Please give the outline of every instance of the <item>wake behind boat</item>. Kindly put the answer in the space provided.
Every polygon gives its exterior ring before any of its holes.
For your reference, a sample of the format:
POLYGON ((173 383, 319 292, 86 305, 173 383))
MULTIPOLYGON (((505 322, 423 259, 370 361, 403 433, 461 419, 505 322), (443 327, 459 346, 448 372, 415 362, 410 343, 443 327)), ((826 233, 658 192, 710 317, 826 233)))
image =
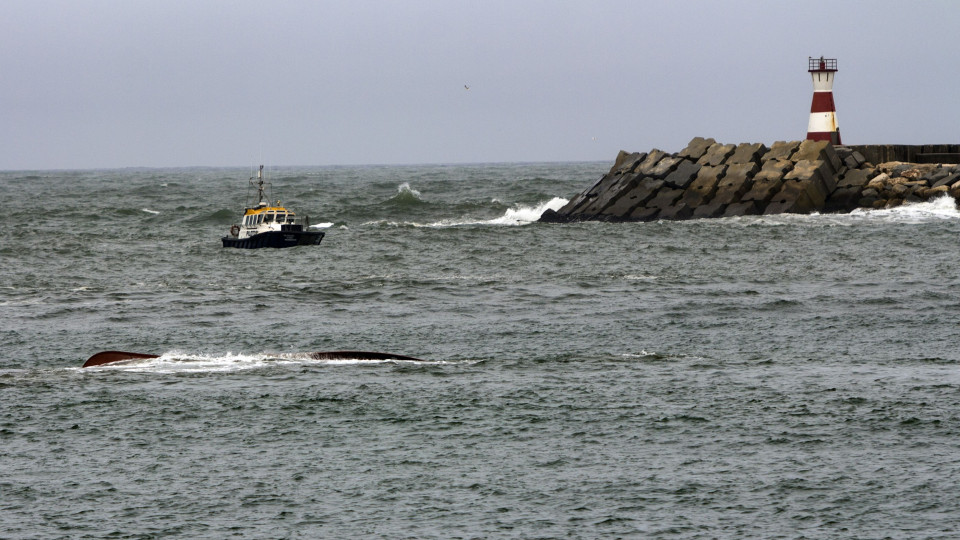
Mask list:
POLYGON ((280 205, 271 206, 266 202, 263 175, 263 165, 260 165, 257 176, 258 200, 254 206, 246 208, 241 223, 231 226, 229 235, 222 238, 223 247, 229 247, 250 249, 259 248, 282 248, 303 245, 319 245, 324 236, 325 232, 309 230, 309 220, 306 216, 302 217, 298 216, 292 211, 280 205))

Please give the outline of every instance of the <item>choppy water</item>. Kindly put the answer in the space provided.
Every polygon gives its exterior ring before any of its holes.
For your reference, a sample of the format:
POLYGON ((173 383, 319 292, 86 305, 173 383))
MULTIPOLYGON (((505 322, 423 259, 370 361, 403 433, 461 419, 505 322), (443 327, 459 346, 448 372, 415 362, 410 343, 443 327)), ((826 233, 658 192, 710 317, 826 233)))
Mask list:
POLYGON ((547 225, 531 223, 548 204, 556 207, 600 176, 609 163, 458 166, 298 168, 268 169, 277 199, 329 226, 322 246, 277 250, 224 250, 219 242, 246 201, 246 168, 0 173, 0 338, 0 538, 600 538, 952 538, 960 535, 960 279, 960 217, 951 200, 840 216, 779 216, 661 223, 547 225), (335 349, 383 350, 428 359, 426 363, 305 360, 288 353, 335 349), (155 360, 80 370, 86 357, 106 348, 163 354, 155 360))

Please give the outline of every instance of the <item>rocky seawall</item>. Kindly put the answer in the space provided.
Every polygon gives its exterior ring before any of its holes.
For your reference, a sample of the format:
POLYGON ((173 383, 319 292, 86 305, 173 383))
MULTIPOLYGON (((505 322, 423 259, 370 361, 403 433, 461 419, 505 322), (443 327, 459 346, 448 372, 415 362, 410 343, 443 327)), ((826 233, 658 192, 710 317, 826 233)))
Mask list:
POLYGON ((826 141, 779 141, 768 147, 761 143, 724 144, 697 136, 682 151, 672 154, 656 149, 638 154, 621 151, 610 171, 557 211, 548 210, 540 218, 541 222, 673 220, 787 213, 848 212, 858 208, 886 208, 948 195, 960 200, 960 145, 897 146, 891 145, 854 146, 835 146, 826 141))

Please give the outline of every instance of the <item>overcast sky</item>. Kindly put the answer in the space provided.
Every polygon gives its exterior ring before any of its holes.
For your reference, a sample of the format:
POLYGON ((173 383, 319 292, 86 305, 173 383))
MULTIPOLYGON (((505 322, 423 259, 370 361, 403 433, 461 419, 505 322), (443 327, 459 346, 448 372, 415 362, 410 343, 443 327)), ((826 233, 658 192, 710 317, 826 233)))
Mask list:
POLYGON ((301 165, 613 160, 620 149, 680 151, 694 135, 731 143, 803 139, 813 90, 806 64, 809 56, 837 57, 839 68, 834 93, 842 136, 845 143, 960 143, 960 1, 638 1, 419 0, 253 1, 3 0, 0 33, 0 169, 196 166, 301 165))

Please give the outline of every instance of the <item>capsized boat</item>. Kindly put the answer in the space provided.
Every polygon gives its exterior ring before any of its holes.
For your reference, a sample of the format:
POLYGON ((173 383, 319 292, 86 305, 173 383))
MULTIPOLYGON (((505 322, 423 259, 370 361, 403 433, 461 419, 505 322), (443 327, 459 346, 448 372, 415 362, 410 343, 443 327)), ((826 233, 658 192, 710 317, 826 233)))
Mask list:
POLYGON ((298 216, 292 211, 280 205, 279 201, 273 207, 266 201, 263 174, 263 165, 260 165, 257 176, 257 181, 255 185, 251 177, 250 182, 258 188, 258 199, 254 206, 246 208, 240 224, 231 226, 229 235, 222 237, 223 247, 252 249, 257 248, 283 248, 304 245, 319 245, 325 234, 323 231, 309 230, 309 218, 298 216))
MULTIPOLYGON (((304 353, 294 353, 288 356, 301 357, 316 360, 382 360, 387 361, 391 360, 421 362, 425 362, 425 360, 409 356, 383 352, 359 351, 349 350, 316 352, 304 353)), ((135 352, 117 351, 102 351, 91 356, 81 367, 86 368, 131 360, 160 358, 159 355, 135 352)))

